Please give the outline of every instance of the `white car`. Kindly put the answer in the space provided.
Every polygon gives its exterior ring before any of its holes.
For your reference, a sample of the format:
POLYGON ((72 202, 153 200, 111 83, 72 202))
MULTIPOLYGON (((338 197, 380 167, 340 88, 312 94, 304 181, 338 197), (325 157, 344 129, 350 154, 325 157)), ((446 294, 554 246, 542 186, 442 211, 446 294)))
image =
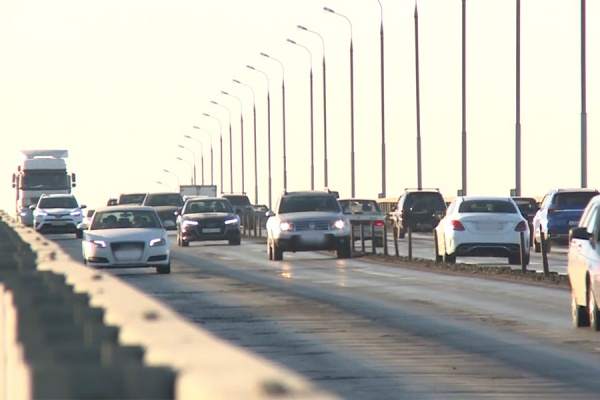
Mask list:
POLYGON ((82 209, 86 209, 86 205, 79 205, 75 197, 71 194, 42 194, 36 205, 30 206, 33 216, 33 226, 36 231, 42 233, 75 233, 77 239, 82 237, 82 231, 76 227, 83 221, 83 213, 82 209))
POLYGON ((436 260, 455 264, 457 256, 464 257, 472 256, 481 257, 507 257, 510 264, 516 265, 521 264, 521 233, 523 233, 524 247, 523 245, 524 264, 528 266, 530 258, 530 234, 527 220, 523 217, 513 199, 509 197, 491 196, 462 196, 456 198, 449 206, 445 215, 434 230, 437 245, 436 252, 436 260))
POLYGON ((89 224, 81 223, 79 228, 83 230, 82 251, 83 259, 85 264, 97 268, 134 268, 155 267, 158 274, 170 274, 170 258, 169 241, 166 229, 153 207, 134 205, 117 206, 97 208, 89 224))
POLYGON ((348 217, 343 213, 335 195, 327 191, 310 191, 290 192, 284 191, 273 210, 266 213, 269 218, 266 225, 267 233, 267 251, 269 260, 279 261, 283 259, 283 252, 313 251, 320 250, 335 250, 337 258, 351 258, 350 225, 348 217))

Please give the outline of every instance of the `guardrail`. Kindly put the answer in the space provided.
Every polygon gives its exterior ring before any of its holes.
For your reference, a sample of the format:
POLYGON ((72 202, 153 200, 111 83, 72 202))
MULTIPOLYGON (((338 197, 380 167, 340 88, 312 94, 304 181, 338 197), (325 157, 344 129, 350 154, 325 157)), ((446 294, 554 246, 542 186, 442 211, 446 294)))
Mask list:
POLYGON ((337 398, 319 389, 300 376, 276 364, 230 344, 201 329, 158 301, 106 272, 90 268, 69 258, 59 247, 31 229, 17 225, 5 212, 0 213, 0 400, 47 398, 95 398, 114 399, 131 398, 148 399, 153 398, 191 400, 246 399, 251 400, 284 399, 304 399, 327 400, 337 398))

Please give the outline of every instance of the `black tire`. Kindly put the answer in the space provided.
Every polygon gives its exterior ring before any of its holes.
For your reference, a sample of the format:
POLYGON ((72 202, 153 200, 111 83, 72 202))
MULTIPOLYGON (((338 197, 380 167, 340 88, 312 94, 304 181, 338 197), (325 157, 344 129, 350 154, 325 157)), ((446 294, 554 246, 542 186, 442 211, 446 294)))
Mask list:
POLYGON ((189 247, 189 242, 184 240, 183 239, 182 237, 181 242, 181 246, 184 247, 189 247))
POLYGON ((533 244, 534 252, 537 253, 541 253, 541 243, 536 240, 536 237, 534 233, 533 238, 533 244))
POLYGON ((552 240, 548 239, 546 239, 545 244, 545 248, 546 254, 549 254, 551 251, 553 245, 552 240))
POLYGON ((279 261, 283 260, 283 252, 277 244, 273 241, 272 244, 272 249, 273 261, 279 261))
POLYGON ((336 257, 339 259, 343 259, 350 258, 351 256, 351 246, 349 241, 341 244, 336 250, 336 257))
POLYGON ((573 294, 572 295, 571 309, 572 315, 572 321, 574 327, 586 327, 590 326, 589 313, 588 315, 587 307, 578 305, 573 294))
POLYGON ((520 255, 518 254, 516 255, 510 255, 508 258, 508 263, 511 265, 519 265, 521 264, 520 255))
POLYGON ((164 266, 157 266, 156 268, 156 272, 159 274, 170 274, 171 270, 170 263, 168 265, 164 266))
POLYGON ((593 331, 600 331, 600 315, 597 304, 594 297, 594 293, 591 287, 588 291, 588 304, 587 309, 588 311, 589 325, 593 331))
POLYGON ((406 235, 406 229, 402 228, 400 230, 399 228, 398 234, 398 238, 400 239, 404 239, 406 235))
POLYGON ((228 241, 229 245, 240 245, 241 243, 241 238, 237 237, 238 238, 230 239, 228 241))
POLYGON ((77 229, 75 234, 77 239, 82 239, 83 237, 83 231, 79 229, 77 229))
POLYGON ((268 240, 267 243, 267 252, 268 260, 272 261, 273 259, 273 253, 270 240, 268 240))
POLYGON ((456 262, 456 253, 449 254, 444 252, 443 259, 444 262, 450 264, 455 264, 456 262))

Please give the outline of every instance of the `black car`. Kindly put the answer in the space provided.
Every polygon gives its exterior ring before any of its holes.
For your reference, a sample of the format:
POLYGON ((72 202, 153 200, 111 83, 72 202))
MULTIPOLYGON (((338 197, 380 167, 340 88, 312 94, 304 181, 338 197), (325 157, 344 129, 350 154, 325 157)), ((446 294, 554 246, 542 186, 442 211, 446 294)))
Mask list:
POLYGON ((409 227, 414 232, 418 231, 423 232, 431 232, 435 228, 446 211, 446 203, 439 189, 405 189, 404 193, 399 198, 396 205, 392 207, 392 211, 391 215, 394 222, 394 231, 398 238, 404 238, 409 227))
POLYGON ((189 246, 189 242, 202 241, 210 241, 227 240, 230 245, 240 245, 241 241, 240 230, 240 220, 228 199, 220 198, 191 198, 186 201, 182 209, 177 212, 177 242, 178 246, 183 247, 189 246))
POLYGON ((533 243, 533 219, 539 207, 536 199, 531 197, 517 197, 513 196, 512 198, 515 202, 524 218, 527 219, 529 225, 530 231, 530 243, 533 243))
POLYGON ((239 217, 242 225, 246 224, 248 229, 254 229, 254 221, 255 211, 251 203, 249 197, 245 194, 225 193, 221 195, 222 198, 226 198, 231 204, 234 210, 239 217))
POLYGON ((159 216, 163 224, 167 230, 176 230, 176 217, 175 213, 183 207, 184 203, 182 196, 177 192, 160 192, 156 193, 147 193, 141 205, 153 207, 159 216), (169 222, 165 224, 168 220, 169 222))

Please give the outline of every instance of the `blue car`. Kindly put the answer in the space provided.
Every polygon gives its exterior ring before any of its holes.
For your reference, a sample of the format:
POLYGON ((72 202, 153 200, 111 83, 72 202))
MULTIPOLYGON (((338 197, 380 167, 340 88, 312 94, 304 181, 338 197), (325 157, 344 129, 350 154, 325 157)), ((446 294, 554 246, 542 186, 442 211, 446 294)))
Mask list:
POLYGON ((570 228, 577 226, 584 210, 590 199, 599 193, 597 189, 579 188, 574 189, 554 189, 549 191, 543 198, 540 208, 535 215, 533 219, 533 227, 534 231, 533 240, 534 252, 541 253, 541 233, 544 233, 546 240, 546 251, 549 252, 554 243, 567 243, 570 228))

